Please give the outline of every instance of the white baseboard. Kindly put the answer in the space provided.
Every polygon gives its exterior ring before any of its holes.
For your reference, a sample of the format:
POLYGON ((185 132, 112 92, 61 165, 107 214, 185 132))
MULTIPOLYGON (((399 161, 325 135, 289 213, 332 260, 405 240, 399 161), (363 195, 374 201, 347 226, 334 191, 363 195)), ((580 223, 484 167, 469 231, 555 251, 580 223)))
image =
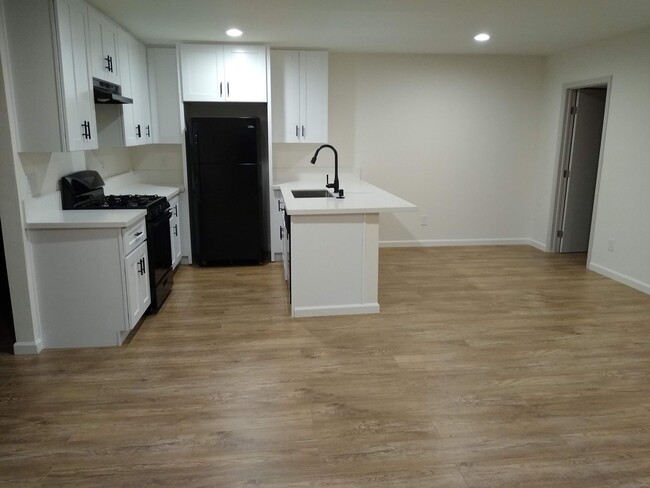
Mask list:
POLYGON ((616 281, 636 289, 646 294, 650 295, 650 284, 645 283, 602 266, 591 262, 593 263, 588 263, 587 268, 590 270, 605 276, 616 281))
POLYGON ((42 341, 39 340, 34 342, 16 342, 13 347, 15 355, 34 355, 38 354, 42 351, 43 347, 42 341))
POLYGON ((526 238, 514 238, 510 239, 450 239, 428 240, 411 240, 389 241, 379 241, 379 247, 431 247, 454 246, 480 246, 503 245, 533 245, 531 240, 526 238))
POLYGON ((379 313, 380 307, 378 303, 372 303, 368 304, 341 305, 331 306, 301 307, 295 307, 293 311, 293 317, 299 317, 328 316, 341 315, 370 314, 379 313))
POLYGON ((545 252, 549 252, 545 244, 536 240, 532 239, 528 239, 528 243, 529 245, 538 249, 545 252))

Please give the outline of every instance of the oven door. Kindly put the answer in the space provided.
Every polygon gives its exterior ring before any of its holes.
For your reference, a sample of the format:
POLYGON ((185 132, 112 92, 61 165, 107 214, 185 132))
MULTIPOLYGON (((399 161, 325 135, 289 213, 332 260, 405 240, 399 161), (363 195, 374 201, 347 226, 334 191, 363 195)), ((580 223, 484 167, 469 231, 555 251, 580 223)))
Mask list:
POLYGON ((172 210, 168 209, 162 215, 147 222, 147 246, 149 257, 149 265, 152 296, 152 311, 156 311, 162 304, 171 289, 172 280, 171 273, 172 257, 170 231, 170 222, 172 210))

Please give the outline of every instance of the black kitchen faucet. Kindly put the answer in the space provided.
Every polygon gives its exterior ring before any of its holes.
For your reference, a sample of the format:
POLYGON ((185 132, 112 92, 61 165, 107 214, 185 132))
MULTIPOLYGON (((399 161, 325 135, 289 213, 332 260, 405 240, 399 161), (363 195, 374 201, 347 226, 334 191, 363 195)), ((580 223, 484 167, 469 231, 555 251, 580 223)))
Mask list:
POLYGON ((334 193, 338 193, 337 198, 344 198, 344 190, 339 188, 338 167, 338 155, 337 151, 333 146, 328 144, 324 144, 319 147, 312 158, 310 163, 315 164, 319 153, 323 148, 330 148, 334 152, 335 172, 334 179, 333 183, 329 183, 329 175, 327 175, 326 180, 326 188, 333 188, 334 193))

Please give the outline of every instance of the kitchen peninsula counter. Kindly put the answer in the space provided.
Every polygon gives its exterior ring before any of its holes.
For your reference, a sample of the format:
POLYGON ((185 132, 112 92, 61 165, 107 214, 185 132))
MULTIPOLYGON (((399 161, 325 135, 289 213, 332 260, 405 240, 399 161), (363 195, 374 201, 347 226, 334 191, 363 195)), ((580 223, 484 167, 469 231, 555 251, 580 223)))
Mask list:
POLYGON ((281 192, 287 217, 285 224, 289 246, 287 254, 290 264, 288 271, 291 299, 291 309, 293 317, 378 313, 380 309, 378 301, 378 273, 379 213, 413 211, 418 210, 415 205, 371 184, 360 180, 342 181, 345 199, 332 197, 318 198, 295 198, 291 190, 306 189, 323 189, 323 183, 302 180, 277 185, 281 192))
POLYGON ((302 180, 279 185, 284 201, 287 214, 292 215, 356 214, 413 211, 418 210, 415 205, 363 180, 347 181, 343 185, 345 198, 341 199, 335 197, 331 198, 294 198, 290 190, 307 189, 324 189, 324 185, 311 180, 302 180))

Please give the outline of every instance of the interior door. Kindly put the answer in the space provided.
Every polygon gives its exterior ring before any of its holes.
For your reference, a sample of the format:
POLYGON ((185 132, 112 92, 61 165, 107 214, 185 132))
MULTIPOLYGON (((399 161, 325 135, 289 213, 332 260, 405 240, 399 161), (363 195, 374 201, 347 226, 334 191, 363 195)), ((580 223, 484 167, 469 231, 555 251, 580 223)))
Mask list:
POLYGON ((568 167, 565 173, 567 180, 565 202, 561 229, 563 233, 560 243, 560 252, 587 252, 588 249, 601 143, 606 96, 606 88, 582 88, 577 91, 575 98, 575 110, 570 153, 568 167))

